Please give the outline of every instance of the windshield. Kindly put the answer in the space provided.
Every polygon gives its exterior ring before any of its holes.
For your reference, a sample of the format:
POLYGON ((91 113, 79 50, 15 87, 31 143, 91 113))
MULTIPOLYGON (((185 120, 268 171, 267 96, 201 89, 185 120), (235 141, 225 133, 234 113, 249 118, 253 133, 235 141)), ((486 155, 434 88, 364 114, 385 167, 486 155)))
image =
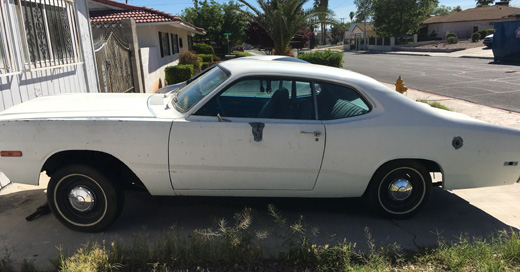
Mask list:
POLYGON ((173 97, 172 103, 179 111, 184 112, 188 111, 208 94, 228 78, 228 75, 222 68, 218 67, 209 71, 191 82, 177 93, 177 95, 173 97))

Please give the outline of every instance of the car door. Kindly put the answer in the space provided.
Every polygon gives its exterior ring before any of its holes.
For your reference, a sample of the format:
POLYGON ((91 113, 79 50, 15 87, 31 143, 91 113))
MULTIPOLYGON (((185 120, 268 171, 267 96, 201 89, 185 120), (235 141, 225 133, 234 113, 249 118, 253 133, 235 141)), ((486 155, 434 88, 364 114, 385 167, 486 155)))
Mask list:
POLYGON ((173 122, 170 139, 170 167, 172 184, 175 190, 310 190, 314 187, 322 161, 325 143, 325 134, 324 125, 319 121, 315 120, 314 105, 310 82, 278 78, 248 78, 236 82, 219 94, 215 96, 188 118, 173 122))

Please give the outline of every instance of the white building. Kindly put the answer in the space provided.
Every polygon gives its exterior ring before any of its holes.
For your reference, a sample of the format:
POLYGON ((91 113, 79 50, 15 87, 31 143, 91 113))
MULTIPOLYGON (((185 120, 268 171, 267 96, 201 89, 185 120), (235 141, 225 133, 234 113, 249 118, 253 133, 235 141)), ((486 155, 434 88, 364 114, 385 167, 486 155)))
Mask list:
POLYGON ((129 5, 111 0, 89 0, 90 19, 92 23, 108 22, 119 21, 125 19, 133 19, 136 24, 136 30, 144 88, 146 92, 153 92, 165 85, 164 80, 164 67, 178 64, 178 59, 179 53, 185 50, 191 50, 193 36, 197 34, 202 35, 206 33, 204 29, 191 25, 178 17, 167 13, 149 8, 129 5))

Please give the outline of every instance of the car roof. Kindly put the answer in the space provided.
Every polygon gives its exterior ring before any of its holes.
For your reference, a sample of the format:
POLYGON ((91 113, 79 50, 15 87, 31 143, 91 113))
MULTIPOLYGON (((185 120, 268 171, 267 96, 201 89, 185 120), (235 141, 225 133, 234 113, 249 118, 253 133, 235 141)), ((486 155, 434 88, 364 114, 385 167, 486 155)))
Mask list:
POLYGON ((254 56, 243 57, 236 59, 239 60, 250 60, 252 59, 257 60, 261 60, 280 61, 296 62, 301 63, 309 63, 307 61, 292 57, 280 55, 256 55, 254 56))
POLYGON ((355 84, 362 83, 376 83, 376 81, 370 77, 347 70, 328 66, 304 63, 285 61, 280 61, 273 65, 273 61, 252 59, 244 59, 240 60, 236 59, 223 62, 218 65, 230 71, 232 75, 236 76, 255 75, 263 74, 264 75, 271 75, 275 76, 279 75, 328 80, 341 81, 348 81, 355 84))

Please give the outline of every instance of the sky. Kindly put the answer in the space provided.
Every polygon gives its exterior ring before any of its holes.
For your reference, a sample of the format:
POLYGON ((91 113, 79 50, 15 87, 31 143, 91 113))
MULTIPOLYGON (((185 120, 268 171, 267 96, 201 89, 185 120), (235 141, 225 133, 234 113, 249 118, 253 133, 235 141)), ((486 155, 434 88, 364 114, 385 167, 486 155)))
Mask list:
MULTIPOLYGON (((193 1, 189 0, 128 0, 128 4, 139 6, 144 6, 169 13, 174 15, 181 16, 182 12, 185 8, 193 6, 193 1)), ((356 7, 354 4, 354 0, 329 0, 329 8, 334 11, 338 20, 340 21, 342 17, 345 22, 349 22, 349 13, 352 11, 356 12, 356 7)), ((453 0, 440 0, 440 5, 452 6, 452 7, 460 5, 462 9, 474 8, 476 4, 476 0, 461 0, 457 1, 453 0)), ((510 0, 510 6, 520 7, 520 0, 510 0)), ((307 4, 306 8, 310 8, 313 4, 313 0, 309 0, 307 4)), ((221 3, 229 2, 229 0, 215 0, 216 2, 221 3)), ((250 0, 249 3, 256 3, 256 0, 250 0)), ((126 2, 123 0, 115 0, 121 2, 126 2)))

